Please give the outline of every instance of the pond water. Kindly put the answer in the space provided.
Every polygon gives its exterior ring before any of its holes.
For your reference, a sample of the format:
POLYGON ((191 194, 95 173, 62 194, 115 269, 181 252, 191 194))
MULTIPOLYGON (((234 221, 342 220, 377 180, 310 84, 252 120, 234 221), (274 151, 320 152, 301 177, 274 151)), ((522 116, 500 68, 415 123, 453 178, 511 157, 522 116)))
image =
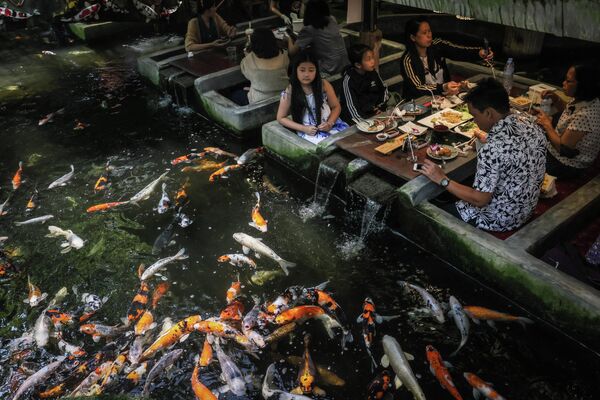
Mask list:
MULTIPOLYGON (((172 286, 154 312, 158 327, 167 316, 175 322, 194 314, 216 316, 226 305, 226 292, 238 272, 248 310, 252 305, 251 295, 272 301, 286 288, 293 285, 313 286, 329 280, 327 289, 346 312, 355 341, 342 352, 339 337, 329 340, 320 324, 309 321, 275 347, 262 349, 257 360, 231 346, 226 348, 249 378, 247 398, 260 398, 260 384, 268 365, 289 355, 302 356, 304 332, 312 333, 312 359, 347 381, 343 388, 320 384, 329 399, 364 399, 373 374, 356 319, 366 296, 372 297, 381 315, 401 315, 398 319, 379 325, 373 352, 378 361, 383 354, 380 339, 386 334, 394 336, 406 351, 416 357, 411 366, 428 398, 451 398, 429 372, 424 346, 432 343, 455 367, 450 371, 462 396, 469 397, 471 391, 461 373, 470 371, 495 384, 495 388, 508 399, 597 399, 600 364, 597 357, 539 321, 525 329, 516 324, 498 324, 498 329, 472 324, 468 343, 454 358, 448 356, 460 343, 460 334, 450 319, 442 326, 422 310, 422 301, 413 293, 405 294, 396 282, 402 279, 424 287, 443 303, 453 294, 463 305, 478 305, 518 315, 527 315, 525 311, 452 268, 438 257, 385 229, 376 229, 362 242, 359 228, 342 215, 306 218, 306 207, 312 198, 313 187, 296 188, 291 181, 275 181, 290 193, 272 193, 263 183, 268 170, 282 168, 265 158, 241 170, 233 171, 228 178, 209 183, 210 172, 183 173, 180 166, 170 166, 170 159, 211 145, 239 154, 251 145, 234 141, 223 129, 184 108, 176 107, 167 97, 142 80, 135 70, 135 53, 121 41, 91 49, 81 45, 53 50, 57 55, 41 55, 42 48, 32 40, 0 52, 0 141, 3 147, 0 162, 0 202, 11 196, 6 215, 0 218, 0 236, 9 236, 4 246, 22 272, 0 282, 0 398, 16 388, 10 384, 21 369, 36 371, 60 353, 53 338, 45 349, 36 349, 19 359, 9 357, 8 342, 31 329, 46 303, 34 308, 22 302, 27 296, 27 277, 51 298, 63 285, 70 290, 60 309, 72 312, 81 304, 70 288, 109 298, 92 320, 105 325, 119 325, 139 287, 137 268, 185 248, 189 259, 171 264, 163 274, 172 286), (160 198, 160 186, 147 201, 103 212, 87 214, 85 209, 96 204, 127 199, 168 169, 167 189, 172 201, 176 190, 189 178, 188 194, 190 202, 183 210, 194 222, 188 228, 176 228, 171 244, 158 255, 151 254, 154 240, 172 222, 172 211, 160 215, 154 210, 160 198), (232 235, 238 231, 260 238, 284 258, 298 264, 289 273, 258 286, 250 280, 252 272, 216 262, 221 254, 241 252, 232 235), (46 237, 49 224, 72 230, 86 241, 84 247, 61 255, 60 240, 46 237), (269 232, 261 233, 248 225, 257 190, 261 195, 261 214, 268 220, 269 232), (108 160, 114 168, 109 189, 98 195, 92 189, 108 160), (48 184, 69 171, 70 164, 75 168, 74 178, 65 186, 46 191, 48 184), (11 181, 20 160, 24 162, 23 185, 12 194, 11 181), (14 222, 48 214, 55 217, 45 224, 14 226, 14 222), (38 208, 26 214, 25 205, 36 187, 39 191, 38 208), (64 112, 40 127, 39 119, 62 108, 64 112), (88 126, 74 131, 78 121, 88 126)), ((204 334, 194 333, 179 346, 185 352, 169 373, 159 375, 150 395, 155 398, 192 399, 190 380, 194 359, 202 348, 204 334)), ((73 327, 64 329, 65 339, 86 349, 91 355, 106 342, 96 343, 73 327)), ((202 373, 204 383, 216 391, 221 386, 219 365, 215 362, 202 373)), ((107 389, 107 394, 139 394, 140 387, 129 387, 121 380, 107 389)), ((289 364, 283 376, 284 391, 295 388, 297 369, 289 364)), ((258 270, 278 270, 277 264, 264 257, 258 260, 258 270)), ((61 381, 61 373, 52 375, 38 390, 46 389, 61 381)), ((406 388, 400 388, 394 398, 412 399, 406 388)), ((220 398, 236 398, 230 392, 220 398)))

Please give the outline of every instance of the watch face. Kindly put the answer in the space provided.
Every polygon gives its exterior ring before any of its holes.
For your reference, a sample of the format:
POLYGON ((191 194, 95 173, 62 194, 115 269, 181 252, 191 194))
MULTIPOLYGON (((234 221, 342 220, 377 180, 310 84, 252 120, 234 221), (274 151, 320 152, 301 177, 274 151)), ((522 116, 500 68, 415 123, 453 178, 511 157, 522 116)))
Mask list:
POLYGON ((441 183, 440 183, 442 187, 447 187, 449 184, 449 179, 445 178, 443 179, 442 179, 441 183))

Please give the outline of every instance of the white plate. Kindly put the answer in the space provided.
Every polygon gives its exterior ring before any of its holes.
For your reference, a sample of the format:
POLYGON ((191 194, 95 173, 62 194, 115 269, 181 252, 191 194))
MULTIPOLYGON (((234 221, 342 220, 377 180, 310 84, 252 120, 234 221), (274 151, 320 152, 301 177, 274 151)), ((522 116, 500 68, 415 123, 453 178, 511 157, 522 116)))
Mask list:
POLYGON ((361 131, 365 133, 378 133, 387 130, 396 128, 398 124, 397 121, 392 121, 387 125, 385 124, 385 120, 381 119, 367 119, 363 121, 367 124, 376 124, 368 129, 364 129, 362 124, 356 124, 356 127, 361 131))
POLYGON ((463 124, 459 125, 452 129, 455 132, 462 135, 472 138, 475 131, 481 131, 473 121, 468 121, 470 122, 466 122, 463 124), (464 126, 465 127, 469 127, 469 129, 465 131, 464 131, 460 129, 464 126))
POLYGON ((418 121, 421 124, 430 128, 433 128, 433 126, 438 124, 445 125, 450 129, 451 129, 473 118, 470 114, 466 113, 459 112, 451 109, 445 109, 447 110, 442 110, 418 121), (450 113, 455 115, 460 116, 460 120, 454 122, 444 119, 442 115, 447 114, 445 113, 450 113))
POLYGON ((419 136, 423 134, 427 131, 427 128, 423 126, 418 125, 412 122, 409 122, 405 124, 400 126, 399 129, 400 130, 404 133, 406 133, 411 134, 415 136, 419 136))
POLYGON ((428 147, 426 151, 427 155, 432 158, 438 160, 450 160, 456 158, 458 155, 458 151, 456 148, 446 145, 441 145, 439 146, 450 150, 450 155, 444 156, 439 156, 434 153, 431 149, 431 147, 428 147))

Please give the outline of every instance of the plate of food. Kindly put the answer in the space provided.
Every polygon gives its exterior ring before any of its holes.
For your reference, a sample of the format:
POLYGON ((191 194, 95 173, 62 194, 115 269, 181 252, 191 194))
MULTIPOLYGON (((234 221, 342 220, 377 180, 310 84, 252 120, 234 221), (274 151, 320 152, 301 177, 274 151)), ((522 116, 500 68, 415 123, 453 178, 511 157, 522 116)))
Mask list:
POLYGON ((532 104, 531 100, 528 98, 523 96, 520 96, 516 97, 510 97, 510 105, 520 110, 525 110, 529 108, 532 104))
POLYGON ((482 132, 474 121, 468 121, 454 128, 453 131, 462 135, 472 138, 475 132, 480 131, 478 132, 482 132))
POLYGON ((358 121, 356 125, 359 130, 365 133, 378 133, 386 129, 387 125, 385 120, 373 119, 366 119, 368 120, 358 121))
POLYGON ((432 128, 437 125, 444 125, 451 129, 473 118, 471 114, 467 113, 461 112, 451 109, 447 109, 438 112, 429 116, 418 121, 421 124, 430 128, 432 128))
POLYGON ((458 151, 456 148, 446 145, 439 145, 435 144, 428 147, 426 151, 427 155, 433 159, 438 160, 450 160, 456 158, 458 155, 458 151))
POLYGON ((402 106, 402 110, 405 111, 405 115, 421 115, 427 112, 428 108, 422 105, 418 104, 413 104, 412 102, 406 104, 402 106))
POLYGON ((399 127, 399 131, 400 130, 404 133, 411 134, 415 136, 419 136, 423 134, 427 131, 427 128, 423 126, 418 125, 411 122, 407 122, 399 127))

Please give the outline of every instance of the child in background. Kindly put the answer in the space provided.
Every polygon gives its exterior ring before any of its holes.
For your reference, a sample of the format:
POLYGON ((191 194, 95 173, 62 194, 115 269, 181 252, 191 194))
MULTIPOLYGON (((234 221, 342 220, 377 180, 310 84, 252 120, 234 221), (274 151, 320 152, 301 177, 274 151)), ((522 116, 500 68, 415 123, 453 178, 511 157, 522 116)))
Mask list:
POLYGON ((316 59, 310 51, 302 51, 295 57, 290 78, 290 84, 281 95, 281 99, 277 114, 277 120, 281 125, 297 132, 299 136, 315 144, 333 134, 345 129, 349 126, 339 118, 341 107, 331 84, 327 80, 322 80, 316 59), (291 111, 292 119, 288 117, 291 111))
POLYGON ((365 44, 355 44, 349 48, 348 53, 350 64, 344 72, 343 80, 342 103, 344 105, 342 118, 346 121, 367 119, 385 110, 389 94, 386 86, 383 82, 377 70, 378 65, 373 50, 365 44))

